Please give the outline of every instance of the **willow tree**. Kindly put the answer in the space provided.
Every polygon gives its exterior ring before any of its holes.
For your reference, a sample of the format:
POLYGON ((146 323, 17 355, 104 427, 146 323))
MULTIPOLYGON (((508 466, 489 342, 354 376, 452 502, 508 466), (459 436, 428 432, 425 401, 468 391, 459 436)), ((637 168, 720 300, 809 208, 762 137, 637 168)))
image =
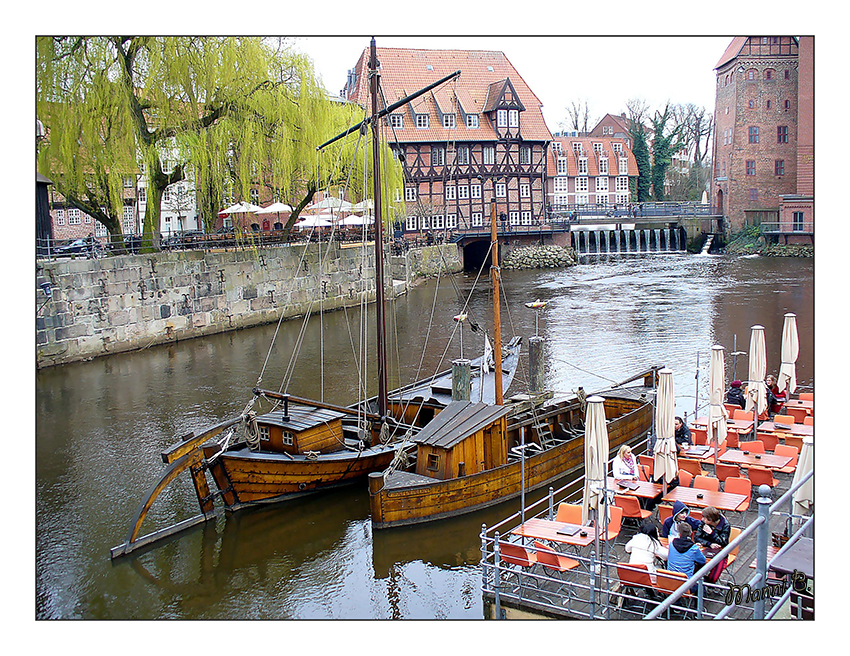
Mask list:
MULTIPOLYGON (((42 37, 38 39, 37 72, 38 111, 50 134, 40 153, 41 170, 74 205, 102 178, 107 186, 101 188, 106 218, 94 214, 114 235, 119 225, 108 216, 121 217, 122 194, 117 192, 120 179, 139 170, 145 176, 147 195, 143 230, 144 246, 158 247, 162 198, 167 186, 189 179, 194 181, 203 222, 210 228, 225 198, 244 200, 260 181, 273 186, 285 198, 298 200, 295 205, 307 204, 315 191, 333 183, 317 174, 315 147, 339 126, 353 119, 354 110, 328 99, 315 78, 310 60, 282 44, 254 37, 42 37)), ((397 184, 401 174, 392 172, 397 184)))

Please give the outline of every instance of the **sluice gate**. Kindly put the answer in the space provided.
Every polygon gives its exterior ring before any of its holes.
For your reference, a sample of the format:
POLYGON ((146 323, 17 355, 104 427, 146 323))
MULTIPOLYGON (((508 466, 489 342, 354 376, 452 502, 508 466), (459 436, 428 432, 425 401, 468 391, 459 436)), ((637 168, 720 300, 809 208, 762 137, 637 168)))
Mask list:
POLYGON ((687 236, 684 227, 629 229, 623 229, 596 227, 582 228, 571 231, 571 244, 577 255, 602 254, 640 254, 664 252, 685 252, 687 245, 687 236))

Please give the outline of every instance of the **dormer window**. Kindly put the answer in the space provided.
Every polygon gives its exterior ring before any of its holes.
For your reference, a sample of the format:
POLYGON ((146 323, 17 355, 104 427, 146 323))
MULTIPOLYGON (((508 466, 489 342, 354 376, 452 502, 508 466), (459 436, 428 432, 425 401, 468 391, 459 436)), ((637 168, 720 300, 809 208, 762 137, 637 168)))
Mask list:
POLYGON ((497 110, 497 128, 503 128, 508 127, 508 110, 502 109, 497 110))
POLYGON ((389 119, 390 126, 393 128, 400 129, 404 127, 403 114, 390 114, 389 119))
POLYGON ((479 118, 477 114, 471 114, 466 116, 466 128, 479 128, 479 118))
POLYGON ((416 114, 416 127, 420 129, 429 129, 429 114, 416 114))
POLYGON ((443 127, 448 129, 452 129, 456 128, 456 118, 455 114, 444 114, 442 118, 443 127))
POLYGON ((579 157, 578 162, 578 169, 579 175, 588 175, 588 157, 579 157))
POLYGON ((519 111, 514 109, 508 111, 508 123, 509 127, 519 127, 519 111))

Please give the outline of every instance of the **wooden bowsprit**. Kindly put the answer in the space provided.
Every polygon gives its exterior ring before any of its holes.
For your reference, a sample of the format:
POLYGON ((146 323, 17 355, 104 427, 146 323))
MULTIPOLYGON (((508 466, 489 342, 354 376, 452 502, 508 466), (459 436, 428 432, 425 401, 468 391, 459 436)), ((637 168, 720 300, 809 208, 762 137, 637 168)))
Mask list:
POLYGON ((208 466, 202 447, 226 429, 242 422, 244 417, 240 416, 211 427, 200 433, 190 433, 178 443, 161 454, 164 463, 168 466, 158 482, 153 486, 137 510, 125 542, 110 549, 110 558, 114 559, 216 517, 216 512, 213 502, 215 496, 221 495, 228 506, 236 502, 232 492, 226 489, 222 492, 211 494, 205 473, 208 466), (138 538, 142 525, 153 503, 168 485, 186 470, 189 470, 201 510, 201 514, 138 538))

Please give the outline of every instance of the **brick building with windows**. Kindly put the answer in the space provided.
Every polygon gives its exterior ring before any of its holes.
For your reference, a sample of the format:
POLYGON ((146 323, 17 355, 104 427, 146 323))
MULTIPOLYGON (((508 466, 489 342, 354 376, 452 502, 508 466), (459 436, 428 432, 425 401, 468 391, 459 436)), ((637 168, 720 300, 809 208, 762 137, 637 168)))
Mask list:
POLYGON ((622 138, 555 137, 549 151, 549 183, 548 198, 554 211, 570 210, 576 206, 595 205, 604 210, 617 206, 624 210, 631 201, 628 178, 638 176, 637 161, 622 138))
POLYGON ((761 225, 764 233, 789 241, 811 241, 813 233, 813 127, 812 68, 813 44, 811 37, 770 36, 766 37, 735 37, 715 67, 717 78, 715 112, 713 203, 725 217, 732 232, 740 231, 745 225, 761 225))
MULTIPOLYGON (((541 103, 503 53, 489 51, 377 48, 384 102, 390 104, 459 69, 461 76, 422 96, 387 117, 387 138, 403 161, 405 180, 405 233, 433 232, 489 226, 491 197, 496 197, 499 215, 514 225, 534 225, 544 220, 546 208, 547 148, 552 137, 541 112, 541 103)), ((343 97, 369 108, 368 50, 364 50, 354 69, 350 71, 343 97)))

